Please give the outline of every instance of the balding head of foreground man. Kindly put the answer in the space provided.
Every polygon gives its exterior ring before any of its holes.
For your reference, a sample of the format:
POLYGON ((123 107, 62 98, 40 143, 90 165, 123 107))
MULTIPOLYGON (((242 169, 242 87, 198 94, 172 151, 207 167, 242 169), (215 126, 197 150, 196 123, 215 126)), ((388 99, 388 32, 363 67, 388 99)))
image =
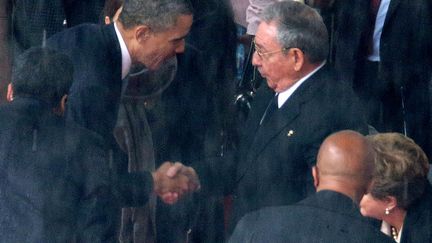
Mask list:
POLYGON ((320 148, 317 158, 317 164, 312 168, 312 172, 315 186, 317 191, 328 190, 339 192, 349 197, 358 204, 362 197, 366 192, 371 179, 374 167, 374 151, 372 145, 368 142, 364 136, 356 132, 348 130, 344 130, 333 134, 325 139, 320 148))

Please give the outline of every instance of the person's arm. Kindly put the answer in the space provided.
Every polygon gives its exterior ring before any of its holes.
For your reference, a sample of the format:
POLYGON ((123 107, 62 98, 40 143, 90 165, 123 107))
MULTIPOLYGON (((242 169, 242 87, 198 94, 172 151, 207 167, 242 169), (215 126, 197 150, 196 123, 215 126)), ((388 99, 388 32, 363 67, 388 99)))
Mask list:
POLYGON ((250 35, 255 35, 258 26, 261 20, 260 15, 263 10, 268 6, 273 3, 277 1, 275 0, 249 0, 249 5, 247 9, 246 16, 246 20, 248 24, 247 27, 247 34, 250 35))
POLYGON ((180 198, 185 196, 200 189, 200 182, 197 174, 193 168, 184 165, 179 162, 174 163, 170 162, 165 162, 155 171, 151 173, 146 171, 142 172, 129 173, 120 175, 117 183, 114 183, 116 193, 119 197, 119 205, 122 207, 129 207, 142 205, 146 202, 150 193, 154 193, 160 197, 165 203, 172 204, 176 203, 180 198))
POLYGON ((10 26, 12 5, 10 0, 0 0, 0 54, 1 52, 0 59, 0 103, 6 102, 6 92, 8 83, 10 83, 11 73, 11 50, 9 42, 10 42, 10 26))
POLYGON ((80 143, 77 151, 81 156, 74 156, 75 163, 72 163, 70 171, 71 179, 75 185, 73 193, 79 210, 77 210, 77 237, 80 242, 97 242, 108 235, 112 227, 111 222, 108 217, 115 217, 120 211, 121 207, 134 206, 138 203, 146 203, 149 195, 154 192, 159 196, 167 203, 174 203, 181 197, 200 188, 200 184, 197 175, 193 169, 185 166, 180 163, 173 163, 167 162, 162 165, 154 172, 128 173, 120 176, 118 181, 114 179, 110 170, 107 157, 104 148, 102 140, 94 136, 89 136, 79 141, 86 141, 80 143))

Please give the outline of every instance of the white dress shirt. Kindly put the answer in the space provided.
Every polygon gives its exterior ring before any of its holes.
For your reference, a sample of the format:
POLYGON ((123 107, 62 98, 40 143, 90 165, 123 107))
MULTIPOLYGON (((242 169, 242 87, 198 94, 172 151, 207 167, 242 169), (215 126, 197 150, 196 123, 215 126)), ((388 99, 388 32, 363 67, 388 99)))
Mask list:
POLYGON ((372 53, 366 58, 370 61, 376 61, 374 62, 380 61, 380 42, 383 28, 386 17, 389 7, 391 0, 381 0, 380 4, 375 23, 374 31, 373 36, 373 46, 372 53))
POLYGON ((122 58, 122 80, 126 77, 130 70, 131 66, 131 57, 123 38, 119 30, 118 29, 116 22, 114 22, 114 26, 117 37, 118 38, 121 50, 122 58))

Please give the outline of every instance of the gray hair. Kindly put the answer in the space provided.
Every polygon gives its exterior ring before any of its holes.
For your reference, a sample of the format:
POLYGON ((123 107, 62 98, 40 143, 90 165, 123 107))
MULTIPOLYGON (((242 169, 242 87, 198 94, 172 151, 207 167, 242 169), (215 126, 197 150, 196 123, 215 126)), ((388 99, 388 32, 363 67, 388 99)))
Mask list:
POLYGON ((277 2, 271 5, 264 10, 261 16, 262 20, 267 23, 276 22, 278 31, 277 38, 278 42, 285 48, 291 48, 295 47, 301 49, 311 63, 316 63, 321 62, 327 58, 329 50, 329 44, 327 28, 318 12, 305 4, 293 1, 284 1, 280 2, 277 2))
POLYGON ((191 3, 187 0, 126 0, 123 6, 123 9, 119 19, 125 28, 131 28, 140 25, 147 25, 154 31, 164 31, 174 26, 175 26, 177 20, 180 15, 193 15, 193 9, 191 3))

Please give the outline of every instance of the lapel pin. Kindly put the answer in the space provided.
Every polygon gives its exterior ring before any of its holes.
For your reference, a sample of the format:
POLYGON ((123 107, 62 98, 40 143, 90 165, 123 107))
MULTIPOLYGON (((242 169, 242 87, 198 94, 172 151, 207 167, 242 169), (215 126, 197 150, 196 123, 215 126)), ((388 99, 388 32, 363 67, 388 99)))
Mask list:
POLYGON ((288 137, 292 136, 293 134, 294 136, 294 131, 293 130, 289 130, 287 134, 288 137))

